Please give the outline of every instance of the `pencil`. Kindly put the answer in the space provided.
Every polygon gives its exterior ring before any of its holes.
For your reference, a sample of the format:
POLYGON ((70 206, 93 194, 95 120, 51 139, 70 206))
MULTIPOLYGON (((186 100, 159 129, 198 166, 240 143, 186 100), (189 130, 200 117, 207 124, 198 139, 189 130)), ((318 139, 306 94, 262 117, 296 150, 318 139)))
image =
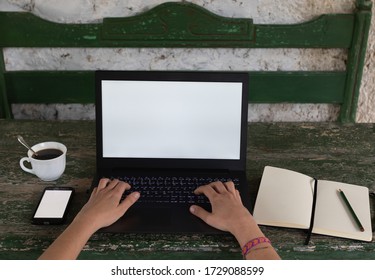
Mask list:
POLYGON ((340 196, 341 196, 345 204, 348 208, 351 214, 354 219, 356 224, 359 228, 362 233, 364 230, 364 228, 361 223, 359 219, 355 213, 347 198, 344 193, 340 188, 339 190, 340 196))

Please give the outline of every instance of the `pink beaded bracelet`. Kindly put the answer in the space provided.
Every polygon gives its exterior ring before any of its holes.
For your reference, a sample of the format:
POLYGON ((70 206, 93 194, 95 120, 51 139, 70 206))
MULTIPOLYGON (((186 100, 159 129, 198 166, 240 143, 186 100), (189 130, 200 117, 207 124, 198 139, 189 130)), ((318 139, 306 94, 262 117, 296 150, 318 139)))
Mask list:
POLYGON ((243 246, 242 250, 242 254, 244 258, 249 253, 251 249, 258 245, 262 243, 271 243, 269 239, 265 237, 258 237, 249 241, 243 246))

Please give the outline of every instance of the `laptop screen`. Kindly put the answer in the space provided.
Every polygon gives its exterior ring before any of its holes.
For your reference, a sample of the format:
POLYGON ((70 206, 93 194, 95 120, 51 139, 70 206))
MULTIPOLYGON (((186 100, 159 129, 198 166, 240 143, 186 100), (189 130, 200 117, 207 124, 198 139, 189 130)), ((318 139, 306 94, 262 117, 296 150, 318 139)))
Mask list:
POLYGON ((241 160, 241 144, 243 133, 243 97, 244 85, 241 79, 227 79, 211 78, 205 80, 204 75, 200 75, 195 72, 188 72, 187 76, 182 76, 170 78, 166 72, 159 72, 153 79, 148 71, 145 78, 140 78, 144 72, 126 72, 122 78, 119 72, 115 76, 109 75, 97 81, 101 93, 98 101, 101 128, 101 157, 115 159, 155 159, 224 160, 241 160))
POLYGON ((240 159, 241 108, 242 83, 202 82, 163 81, 113 81, 103 80, 102 85, 103 151, 103 157, 149 158, 192 159, 240 159))

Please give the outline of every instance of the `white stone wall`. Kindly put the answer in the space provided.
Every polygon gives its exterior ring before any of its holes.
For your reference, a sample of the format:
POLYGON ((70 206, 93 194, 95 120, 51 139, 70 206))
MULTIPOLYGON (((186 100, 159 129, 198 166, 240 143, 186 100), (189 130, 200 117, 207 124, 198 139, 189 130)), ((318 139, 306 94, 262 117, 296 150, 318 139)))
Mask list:
MULTIPOLYGON (((346 53, 341 50, 321 50, 277 49, 272 50, 240 49, 152 49, 145 48, 131 49, 14 49, 5 49, 6 70, 32 70, 37 69, 84 70, 107 69, 130 70, 251 70, 341 70, 345 68, 346 53)), ((221 16, 253 18, 254 23, 294 23, 303 22, 323 13, 350 13, 354 7, 354 0, 191 0, 190 2, 200 5, 221 16)), ((126 1, 112 0, 0 0, 0 10, 30 11, 39 16, 48 20, 65 23, 80 23, 99 22, 104 17, 121 17, 134 15, 157 5, 169 1, 163 0, 132 0, 126 1)), ((249 121, 331 121, 336 119, 339 113, 339 108, 333 105, 319 104, 249 104, 249 121)), ((86 119, 94 118, 93 105, 73 105, 63 106, 58 104, 47 106, 34 106, 26 105, 14 106, 13 110, 16 118, 46 118, 67 119, 80 117, 86 119)), ((373 21, 360 96, 357 118, 357 122, 375 122, 375 113, 373 108, 375 104, 374 41, 374 24, 373 21)))

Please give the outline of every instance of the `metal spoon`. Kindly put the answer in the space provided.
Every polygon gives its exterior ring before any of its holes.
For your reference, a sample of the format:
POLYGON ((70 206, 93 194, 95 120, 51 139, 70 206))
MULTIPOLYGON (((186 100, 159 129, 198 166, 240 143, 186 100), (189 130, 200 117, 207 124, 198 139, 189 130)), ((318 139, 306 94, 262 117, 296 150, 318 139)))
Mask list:
POLYGON ((26 142, 23 138, 22 136, 18 135, 17 138, 19 142, 33 153, 33 155, 36 155, 37 157, 37 154, 26 142))

